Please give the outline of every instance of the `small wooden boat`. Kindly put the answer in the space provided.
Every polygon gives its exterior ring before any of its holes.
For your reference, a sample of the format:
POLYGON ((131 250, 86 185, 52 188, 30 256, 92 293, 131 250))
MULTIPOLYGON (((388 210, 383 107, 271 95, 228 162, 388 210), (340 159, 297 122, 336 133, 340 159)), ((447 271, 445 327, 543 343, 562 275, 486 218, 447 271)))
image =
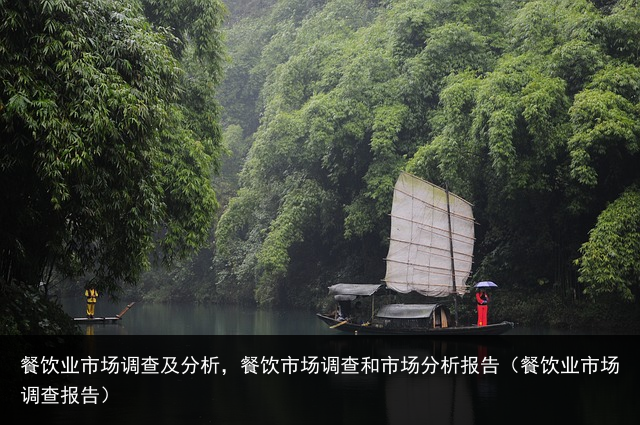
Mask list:
POLYGON ((125 307, 120 313, 114 316, 108 317, 95 317, 91 318, 85 317, 78 317, 74 318, 74 322, 81 324, 89 324, 104 323, 102 324, 110 323, 114 323, 122 319, 122 317, 136 302, 132 302, 125 307))
POLYGON ((448 335, 499 335, 511 330, 515 325, 511 322, 505 321, 498 323, 481 326, 472 325, 468 326, 432 327, 422 327, 418 326, 406 327, 399 326, 395 327, 387 324, 379 324, 367 322, 360 324, 344 320, 339 320, 329 316, 317 312, 317 317, 328 325, 332 329, 338 330, 346 333, 357 334, 400 335, 429 335, 434 336, 439 335, 443 336, 448 335))
POLYGON ((386 274, 383 284, 358 284, 340 283, 329 287, 329 292, 338 303, 338 310, 333 314, 317 314, 318 318, 336 330, 347 332, 414 335, 434 334, 441 335, 472 335, 501 334, 513 328, 515 324, 506 321, 482 326, 458 324, 458 299, 471 289, 466 284, 472 268, 475 238, 474 233, 475 223, 471 204, 459 196, 410 174, 402 172, 395 185, 391 213, 391 228, 389 250, 386 259, 386 274), (452 318, 449 309, 443 302, 417 304, 386 304, 376 310, 372 299, 371 306, 371 318, 367 321, 352 317, 350 303, 360 297, 372 297, 387 291, 402 294, 416 293, 428 299, 437 299, 441 301, 451 297, 454 305, 452 318))

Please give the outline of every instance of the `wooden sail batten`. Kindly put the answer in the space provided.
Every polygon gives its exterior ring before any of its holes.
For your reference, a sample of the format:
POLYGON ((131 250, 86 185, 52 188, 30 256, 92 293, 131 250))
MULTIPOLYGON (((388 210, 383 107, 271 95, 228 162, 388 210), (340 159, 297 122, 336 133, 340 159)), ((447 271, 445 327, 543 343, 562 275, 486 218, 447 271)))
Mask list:
MULTIPOLYGON (((473 256, 465 253, 464 252, 454 251, 454 255, 456 259, 462 262, 473 264, 473 256)), ((421 253, 431 255, 442 257, 443 255, 437 252, 443 250, 439 249, 431 248, 436 251, 421 251, 421 253)), ((444 257, 448 258, 451 256, 446 254, 444 257)), ((460 269, 467 268, 465 267, 457 267, 460 269)), ((415 264, 420 265, 419 262, 415 264)))
MULTIPOLYGON (((433 210, 440 212, 445 215, 448 214, 446 207, 442 207, 428 201, 415 197, 411 194, 407 192, 400 189, 397 189, 396 191, 414 199, 416 201, 428 207, 433 210)), ((475 220, 471 217, 459 214, 456 212, 450 211, 451 216, 475 223, 475 220)), ((472 204, 456 195, 451 194, 451 196, 472 208, 472 204)), ((436 187, 444 192, 446 190, 435 186, 436 187)), ((393 213, 390 214, 393 216, 393 213)))
MULTIPOLYGON (((419 271, 426 272, 430 270, 441 270, 446 271, 449 275, 451 271, 449 264, 445 265, 436 263, 424 264, 417 263, 408 261, 396 260, 388 260, 387 263, 392 263, 400 266, 409 267, 419 271)), ((471 260, 464 260, 464 263, 470 266, 473 264, 471 260)), ((469 267, 459 266, 457 270, 464 271, 469 267)), ((440 256, 444 261, 449 259, 441 256, 440 256)))
MULTIPOLYGON (((411 176, 412 179, 421 182, 425 186, 438 190, 444 193, 448 190, 435 184, 424 180, 412 175, 411 176)), ((473 207, 472 203, 456 194, 450 192, 450 196, 466 204, 471 207, 473 207)), ((394 191, 402 193, 408 196, 414 196, 401 188, 396 188, 394 191)), ((435 206, 433 207, 438 208, 438 207, 430 204, 429 202, 419 198, 415 198, 418 200, 428 205, 435 206)))
MULTIPOLYGON (((431 232, 436 234, 437 236, 448 239, 449 237, 446 230, 425 224, 420 223, 409 219, 398 217, 398 219, 415 224, 419 229, 431 232)), ((453 239, 458 242, 471 244, 475 244, 475 237, 471 237, 458 232, 453 233, 454 238, 453 239)), ((407 241, 408 242, 414 243, 415 242, 407 241)))
MULTIPOLYGON (((424 287, 434 287, 451 288, 451 286, 450 282, 445 282, 447 283, 433 283, 425 284, 424 287)), ((407 282, 390 280, 391 281, 385 281, 385 283, 393 283, 397 284, 406 285, 406 283, 407 282)), ((450 274, 445 274, 447 275, 441 275, 444 276, 450 276, 450 274)), ((449 293, 454 293, 451 291, 446 291, 449 293)), ((465 287, 465 291, 466 293, 466 289, 465 287)))
MULTIPOLYGON (((399 216, 393 216, 392 214, 391 218, 396 220, 405 221, 416 225, 416 227, 429 231, 437 231, 440 236, 448 237, 447 231, 449 230, 436 227, 410 218, 399 216)), ((475 241, 475 237, 471 236, 458 232, 454 231, 452 235, 460 237, 470 240, 475 241)))
MULTIPOLYGON (((410 266, 414 268, 419 270, 428 271, 432 269, 437 270, 442 270, 447 272, 447 275, 450 275, 451 271, 449 266, 445 267, 428 264, 422 264, 397 260, 386 260, 389 262, 406 266, 410 266)), ((472 261, 464 261, 468 263, 472 263, 472 261)), ((463 270, 461 267, 458 269, 463 270)))
MULTIPOLYGON (((457 232, 453 232, 452 236, 454 240, 465 243, 469 243, 474 244, 475 242, 475 237, 471 237, 461 233, 457 232)), ((441 232, 442 230, 432 226, 425 224, 418 224, 418 226, 422 231, 422 229, 427 230, 438 232, 438 236, 441 236, 449 239, 449 235, 443 234, 441 232)))
MULTIPOLYGON (((433 253, 436 255, 443 255, 437 253, 438 251, 442 252, 446 252, 446 257, 449 259, 450 253, 448 248, 444 248, 426 245, 427 244, 422 244, 412 243, 409 241, 400 240, 395 238, 391 238, 391 240, 400 244, 405 245, 396 250, 399 251, 407 248, 407 246, 414 246, 419 249, 421 253, 433 253)), ((472 259, 473 255, 468 254, 465 252, 454 250, 454 255, 461 256, 472 259)))
MULTIPOLYGON (((457 213, 451 212, 451 216, 457 219, 459 219, 469 223, 473 223, 475 225, 477 224, 475 220, 472 218, 457 213)), ((444 214, 442 215, 446 215, 446 209, 431 205, 431 204, 425 202, 421 202, 425 205, 431 207, 438 212, 444 214)), ((393 218, 405 219, 409 220, 405 217, 399 216, 393 214, 389 214, 389 216, 393 218)))

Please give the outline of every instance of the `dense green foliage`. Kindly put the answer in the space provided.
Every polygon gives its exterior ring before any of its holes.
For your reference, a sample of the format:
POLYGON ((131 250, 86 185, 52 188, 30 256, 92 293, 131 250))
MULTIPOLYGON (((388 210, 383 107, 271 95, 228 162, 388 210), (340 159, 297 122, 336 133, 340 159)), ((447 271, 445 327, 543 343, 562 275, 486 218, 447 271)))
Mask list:
POLYGON ((584 244, 581 249, 582 255, 579 260, 581 275, 579 280, 586 284, 585 292, 594 295, 613 292, 618 293, 626 300, 634 301, 638 292, 640 279, 640 265, 637 260, 637 256, 640 251, 640 193, 636 186, 628 190, 619 198, 605 209, 599 217, 596 226, 590 233, 589 241, 584 244))
POLYGON ((637 188, 640 127, 640 59, 637 42, 640 31, 640 8, 636 1, 568 1, 408 0, 388 1, 336 0, 319 1, 281 0, 262 14, 235 18, 228 32, 231 61, 220 93, 225 125, 233 126, 252 145, 240 175, 241 188, 227 206, 216 228, 217 293, 228 299, 255 299, 259 304, 311 304, 323 298, 328 285, 342 281, 377 281, 382 277, 392 186, 401 168, 438 183, 471 200, 478 223, 474 279, 489 278, 522 294, 553 290, 560 301, 579 299, 583 291, 596 295, 603 291, 618 293, 630 301, 639 284, 637 188))
POLYGON ((100 289, 117 294, 123 284, 135 283, 148 266, 151 251, 166 264, 186 257, 208 240, 217 205, 210 174, 219 168, 221 133, 213 88, 221 76, 222 45, 218 31, 224 6, 216 0, 194 2, 45 0, 24 2, 4 0, 0 2, 0 114, 0 204, 0 290, 14 284, 38 288, 41 281, 48 285, 52 275, 92 280, 100 289), (182 21, 195 14, 200 18, 194 22, 182 21), (186 22, 169 30, 162 25, 186 22), (145 17, 143 10, 153 10, 157 15, 145 17), (173 13, 186 9, 193 15, 173 13), (170 23, 162 18, 175 16, 170 23))
MULTIPOLYGON (((224 5, 218 0, 46 0, 27 2, 0 0, 0 132, 0 202, 11 207, 0 209, 0 290, 8 293, 26 285, 24 293, 37 295, 40 280, 48 284, 53 276, 90 279, 114 294, 126 283, 142 281, 128 296, 162 299, 217 300, 275 305, 313 306, 324 302, 328 285, 340 282, 376 282, 383 277, 388 238, 392 187, 401 169, 448 187, 474 204, 477 237, 473 280, 492 279, 504 289, 493 310, 514 319, 560 323, 571 318, 560 306, 579 305, 588 317, 638 304, 640 277, 638 200, 640 140, 640 7, 636 0, 279 0, 225 1, 230 13, 223 28, 224 5), (175 267, 142 274, 154 257, 175 267), (547 311, 527 300, 546 299, 547 311), (224 207, 212 227, 218 199, 224 207)), ((4 324, 14 332, 27 332, 31 322, 9 321, 4 324)), ((0 303, 13 311, 32 304, 28 296, 18 303, 0 303)))

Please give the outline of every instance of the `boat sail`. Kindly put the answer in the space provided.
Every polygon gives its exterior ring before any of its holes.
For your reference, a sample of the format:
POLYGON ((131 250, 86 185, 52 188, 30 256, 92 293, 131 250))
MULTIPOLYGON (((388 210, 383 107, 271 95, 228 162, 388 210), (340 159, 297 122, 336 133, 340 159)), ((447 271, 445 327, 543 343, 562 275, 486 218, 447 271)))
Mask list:
MULTIPOLYGON (((369 333, 382 333, 421 334, 434 332, 452 334, 502 333, 513 327, 513 323, 505 322, 484 326, 457 326, 457 299, 468 291, 466 283, 472 270, 474 243, 474 221, 472 205, 462 198, 442 188, 403 171, 395 184, 391 214, 391 226, 389 250, 386 259, 386 274, 384 278, 386 289, 402 294, 416 292, 426 297, 441 299, 452 297, 455 305, 455 321, 451 322, 449 308, 442 303, 424 304, 384 304, 370 321, 358 324, 344 317, 334 317, 318 313, 319 318, 334 328, 344 331, 353 331, 369 333)), ((355 297, 381 292, 378 288, 370 289, 371 285, 364 285, 342 284, 330 286, 330 291, 340 303, 355 297)))
POLYGON ((471 271, 474 245, 474 219, 471 204, 446 190, 407 173, 401 173, 395 186, 391 216, 391 232, 385 280, 387 287, 401 293, 417 292, 423 295, 441 298, 454 294, 465 295, 466 283, 471 271))

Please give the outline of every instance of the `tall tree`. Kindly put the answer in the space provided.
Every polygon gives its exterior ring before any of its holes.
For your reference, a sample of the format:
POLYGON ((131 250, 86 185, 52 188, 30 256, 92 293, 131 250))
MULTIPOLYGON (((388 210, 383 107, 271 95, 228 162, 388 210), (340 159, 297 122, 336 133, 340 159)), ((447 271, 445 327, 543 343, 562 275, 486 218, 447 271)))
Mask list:
MULTIPOLYGON (((0 213, 0 270, 3 281, 37 285, 53 268, 68 277, 87 275, 105 290, 116 291, 124 283, 134 283, 147 265, 150 251, 161 248, 167 261, 184 257, 206 240, 217 204, 209 178, 219 152, 219 132, 210 133, 187 122, 198 108, 184 108, 184 69, 170 48, 181 42, 167 30, 150 26, 139 2, 103 0, 45 0, 27 2, 4 1, 0 2, 0 124, 3 142, 0 148, 0 202, 6 206, 0 213)), ((215 65, 218 46, 198 40, 197 46, 215 65)), ((209 70, 217 80, 220 66, 212 66, 209 70)), ((215 115, 209 114, 207 128, 215 125, 215 115)))
POLYGON ((599 295, 610 293, 616 294, 626 301, 635 301, 640 290, 640 262, 636 254, 640 251, 640 192, 637 187, 632 187, 626 191, 600 214, 596 225, 590 233, 589 240, 582 245, 581 250, 582 255, 578 261, 580 268, 580 281, 585 284, 585 292, 596 299, 599 295))

